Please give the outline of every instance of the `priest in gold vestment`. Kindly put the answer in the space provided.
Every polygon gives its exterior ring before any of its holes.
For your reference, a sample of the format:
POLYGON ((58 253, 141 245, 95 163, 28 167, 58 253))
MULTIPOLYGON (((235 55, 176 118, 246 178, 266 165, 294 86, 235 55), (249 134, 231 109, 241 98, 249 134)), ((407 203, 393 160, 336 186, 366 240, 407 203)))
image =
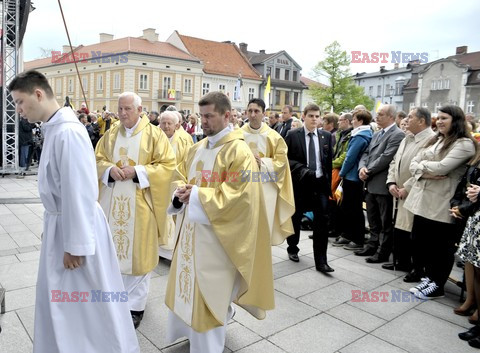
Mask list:
POLYGON ((119 123, 111 127, 99 141, 96 147, 97 170, 100 188, 99 201, 109 222, 126 291, 134 325, 138 327, 143 316, 149 287, 150 273, 158 263, 158 245, 166 243, 166 209, 170 200, 170 190, 169 186, 175 167, 175 156, 167 137, 158 127, 150 124, 147 116, 141 117, 141 98, 131 91, 120 94, 118 102, 119 123))
POLYGON ((265 103, 262 99, 254 98, 249 101, 247 108, 247 114, 249 122, 242 127, 245 140, 254 155, 261 172, 260 179, 263 189, 272 245, 276 245, 280 244, 289 236, 294 232, 291 217, 295 211, 295 206, 293 189, 287 152, 287 146, 282 137, 275 131, 263 122, 265 107, 265 103))
MULTIPOLYGON (((180 124, 178 116, 177 117, 178 112, 170 111, 164 111, 159 118, 159 125, 168 138, 176 156, 176 165, 180 164, 186 157, 191 145, 188 140, 182 137, 178 131, 177 128, 180 124)), ((159 246, 159 256, 171 260, 176 238, 175 233, 175 217, 171 215, 167 215, 167 243, 159 246)))
POLYGON ((254 157, 244 140, 242 130, 231 130, 228 126, 231 107, 229 99, 224 93, 210 92, 199 101, 202 128, 207 137, 196 144, 191 148, 185 161, 177 167, 174 184, 177 188, 168 212, 177 215, 178 234, 167 286, 166 301, 169 311, 167 330, 167 339, 170 343, 181 337, 187 337, 190 341, 190 353, 220 353, 224 350, 226 326, 233 314, 232 300, 260 320, 265 317, 265 310, 274 309, 274 294, 270 237, 261 184, 255 180, 252 174, 250 178, 243 177, 247 171, 258 176, 258 167, 254 157))

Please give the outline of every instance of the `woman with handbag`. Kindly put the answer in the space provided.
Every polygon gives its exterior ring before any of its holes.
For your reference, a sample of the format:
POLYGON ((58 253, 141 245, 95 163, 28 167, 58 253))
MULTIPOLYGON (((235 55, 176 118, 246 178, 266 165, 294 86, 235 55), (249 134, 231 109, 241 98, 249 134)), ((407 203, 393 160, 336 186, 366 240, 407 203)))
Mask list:
POLYGON ((343 196, 341 204, 342 213, 348 218, 348 222, 345 222, 344 236, 340 237, 335 243, 345 243, 344 248, 350 250, 358 250, 363 248, 364 240, 365 219, 363 212, 363 182, 359 179, 358 167, 361 156, 368 146, 372 138, 373 134, 370 125, 372 118, 371 114, 365 110, 359 110, 353 112, 352 122, 353 128, 348 146, 346 156, 339 174, 342 179, 343 196))

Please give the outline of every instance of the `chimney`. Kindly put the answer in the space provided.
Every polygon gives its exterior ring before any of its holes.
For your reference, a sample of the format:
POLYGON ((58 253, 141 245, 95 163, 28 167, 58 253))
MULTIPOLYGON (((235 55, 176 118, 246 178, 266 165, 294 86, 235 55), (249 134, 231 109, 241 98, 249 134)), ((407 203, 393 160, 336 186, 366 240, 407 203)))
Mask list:
POLYGON ((468 46, 461 46, 456 48, 456 55, 458 55, 467 54, 468 50, 468 46))
POLYGON ((100 43, 106 42, 108 41, 112 41, 114 39, 114 35, 105 33, 101 33, 99 34, 100 38, 100 43))
POLYGON ((263 49, 258 52, 261 54, 265 54, 265 50, 263 49))
POLYGON ((247 50, 248 44, 246 43, 241 42, 243 43, 239 43, 240 51, 241 49, 242 53, 246 54, 247 52, 247 50))
POLYGON ((394 68, 395 70, 399 69, 399 63, 394 63, 394 68))
POLYGON ((158 41, 158 35, 159 34, 155 33, 155 29, 151 28, 148 28, 143 30, 143 34, 142 38, 147 40, 150 42, 154 42, 158 41))
POLYGON ((380 66, 380 71, 381 73, 385 71, 385 66, 380 66))
MULTIPOLYGON (((68 45, 63 45, 62 48, 62 53, 70 53, 70 46, 68 45)), ((74 51, 76 47, 74 46, 72 46, 72 47, 74 51)))

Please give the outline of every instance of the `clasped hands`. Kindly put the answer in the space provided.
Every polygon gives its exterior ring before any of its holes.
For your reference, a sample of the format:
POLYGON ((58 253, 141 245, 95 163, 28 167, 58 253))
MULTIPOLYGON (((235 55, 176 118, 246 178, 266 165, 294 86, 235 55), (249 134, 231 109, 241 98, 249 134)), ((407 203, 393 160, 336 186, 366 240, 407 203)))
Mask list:
MULTIPOLYGON (((480 186, 478 185, 471 185, 467 187, 466 195, 470 202, 475 203, 473 202, 477 202, 479 193, 480 191, 480 186)), ((461 214, 458 206, 455 206, 450 209, 449 208, 450 214, 453 218, 461 219, 465 217, 461 214)))
POLYGON ((122 181, 135 178, 136 174, 135 168, 132 166, 124 166, 120 168, 116 166, 113 166, 110 170, 110 176, 116 181, 122 181))
POLYGON ((397 188, 399 187, 395 184, 393 184, 389 186, 389 191, 391 195, 398 199, 403 200, 408 196, 408 193, 405 188, 397 188))
POLYGON ((174 194, 174 196, 178 197, 179 201, 185 204, 188 204, 193 186, 194 185, 188 184, 186 184, 181 187, 177 188, 174 194))

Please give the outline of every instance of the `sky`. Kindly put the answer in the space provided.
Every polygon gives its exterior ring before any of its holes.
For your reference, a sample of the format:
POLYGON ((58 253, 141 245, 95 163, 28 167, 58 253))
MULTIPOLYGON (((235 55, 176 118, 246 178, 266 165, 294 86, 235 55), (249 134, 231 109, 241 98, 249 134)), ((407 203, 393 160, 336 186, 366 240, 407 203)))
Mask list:
MULTIPOLYGON (((373 52, 389 53, 388 63, 351 63, 350 73, 378 71, 382 64, 388 69, 393 68, 391 52, 414 53, 427 53, 428 62, 455 54, 456 47, 466 45, 469 52, 480 51, 480 20, 480 0, 398 1, 363 1, 341 0, 326 2, 307 0, 288 1, 282 0, 244 0, 233 2, 214 0, 183 0, 176 2, 141 0, 130 1, 122 0, 63 0, 62 5, 73 46, 94 44, 99 42, 99 33, 110 33, 116 38, 141 36, 144 28, 155 28, 160 41, 165 41, 175 29, 181 34, 216 41, 246 42, 250 51, 266 50, 267 54, 284 50, 302 67, 302 75, 325 83, 326 77, 315 77, 313 69, 319 61, 325 59, 325 47, 336 40, 349 56, 354 51, 365 53, 370 57, 373 52)), ((68 43, 57 0, 32 0, 35 9, 30 15, 24 40, 24 60, 29 61, 41 57, 43 50, 60 50, 68 43)), ((401 68, 407 63, 400 63, 401 68)))

